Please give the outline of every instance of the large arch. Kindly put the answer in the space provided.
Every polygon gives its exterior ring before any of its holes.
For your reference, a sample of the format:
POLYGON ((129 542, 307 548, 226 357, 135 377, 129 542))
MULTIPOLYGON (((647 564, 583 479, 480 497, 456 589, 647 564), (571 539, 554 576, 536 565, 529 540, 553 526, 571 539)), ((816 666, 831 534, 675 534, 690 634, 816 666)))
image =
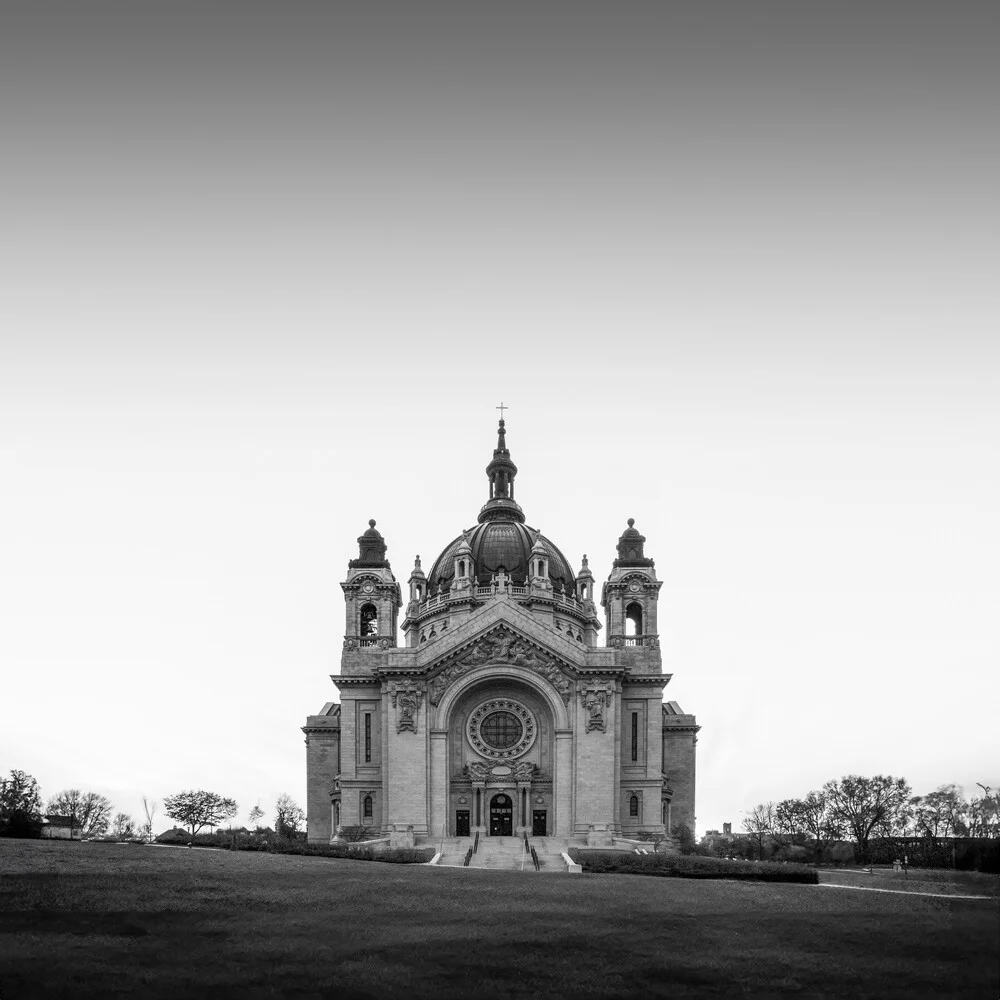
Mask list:
POLYGON ((477 666, 453 682, 446 691, 430 719, 431 758, 430 767, 431 812, 430 825, 437 835, 451 827, 449 743, 456 721, 456 712, 462 712, 477 688, 507 683, 531 692, 551 717, 552 786, 550 798, 553 819, 551 833, 561 836, 569 836, 572 829, 572 754, 573 734, 569 710, 559 692, 547 678, 528 668, 502 662, 477 666))
POLYGON ((444 730, 448 728, 454 707, 468 690, 485 682, 507 679, 518 681, 533 689, 544 698, 552 713, 555 729, 560 730, 570 729, 570 721, 567 707, 559 693, 546 678, 528 668, 502 663, 486 664, 474 668, 451 684, 438 704, 432 725, 433 729, 444 730))

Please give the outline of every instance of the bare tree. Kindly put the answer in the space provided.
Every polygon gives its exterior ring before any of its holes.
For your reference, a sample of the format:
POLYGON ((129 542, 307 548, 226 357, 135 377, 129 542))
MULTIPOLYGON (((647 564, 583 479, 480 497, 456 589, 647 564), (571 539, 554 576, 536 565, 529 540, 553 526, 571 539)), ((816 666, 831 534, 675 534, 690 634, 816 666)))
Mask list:
POLYGON ((815 849, 815 860, 818 864, 822 859, 824 848, 831 842, 839 839, 842 834, 842 829, 830 806, 824 791, 809 791, 806 797, 798 802, 798 810, 804 832, 813 838, 815 849))
POLYGON ((258 802, 250 811, 248 815, 248 821, 249 825, 255 828, 259 826, 260 820, 264 818, 265 813, 258 802))
POLYGON ((202 790, 183 791, 173 796, 165 796, 164 804, 166 815, 189 829, 193 838, 205 826, 218 826, 223 820, 233 817, 237 810, 237 803, 232 799, 224 797, 215 793, 202 790))
POLYGON ((305 818, 304 812, 287 793, 283 793, 277 797, 275 805, 275 832, 280 836, 294 836, 305 818))
POLYGON ((142 829, 143 836, 150 844, 153 840, 153 823, 158 801, 143 796, 142 801, 145 819, 142 829))
POLYGON ((949 837, 955 834, 956 825, 961 823, 962 804, 961 791, 955 784, 941 786, 924 797, 917 797, 911 801, 914 811, 914 821, 917 834, 937 839, 939 837, 949 837))
POLYGON ((868 842, 874 830, 881 829, 891 829, 895 827, 899 812, 906 807, 911 796, 911 789, 905 779, 879 775, 869 778, 856 775, 847 775, 840 779, 827 782, 823 789, 833 814, 854 837, 864 860, 868 860, 868 842))
POLYGON ((744 819, 742 824, 745 831, 757 840, 759 860, 763 858, 763 841, 765 836, 773 832, 775 819, 775 807, 773 801, 762 804, 758 804, 744 819))
POLYGON ((113 808, 111 801, 104 796, 93 792, 82 792, 78 789, 67 789, 50 799, 46 809, 49 813, 69 816, 71 821, 71 833, 78 828, 82 838, 103 836, 108 830, 113 808))
POLYGON ((136 825, 131 816, 120 811, 114 818, 112 822, 112 833, 115 838, 119 840, 130 840, 136 835, 136 825))
POLYGON ((982 788, 983 794, 969 801, 967 808, 969 835, 975 837, 995 837, 1000 836, 1000 791, 994 793, 991 786, 977 782, 977 787, 982 788))

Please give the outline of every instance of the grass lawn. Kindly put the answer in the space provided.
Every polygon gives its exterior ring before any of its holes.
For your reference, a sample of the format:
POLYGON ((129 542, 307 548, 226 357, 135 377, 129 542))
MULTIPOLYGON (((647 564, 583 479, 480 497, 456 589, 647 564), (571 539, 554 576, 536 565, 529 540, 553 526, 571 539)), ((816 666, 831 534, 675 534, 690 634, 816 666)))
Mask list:
MULTIPOLYGON (((853 891, 811 885, 744 883, 611 875, 511 873, 379 864, 333 859, 118 845, 0 841, 0 998, 93 997, 442 997, 630 997, 792 993, 852 997, 936 995, 996 998, 1000 993, 1000 918, 996 898, 981 901, 853 891)), ((823 881, 846 881, 838 871, 823 881)))

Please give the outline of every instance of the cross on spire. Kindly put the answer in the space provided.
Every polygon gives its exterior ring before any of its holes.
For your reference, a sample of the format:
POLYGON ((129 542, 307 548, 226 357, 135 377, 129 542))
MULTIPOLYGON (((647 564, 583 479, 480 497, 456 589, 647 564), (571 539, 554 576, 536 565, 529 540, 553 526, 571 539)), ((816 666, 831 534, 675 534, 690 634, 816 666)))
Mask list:
POLYGON ((505 419, 504 418, 504 410, 509 408, 501 402, 500 406, 496 407, 495 408, 501 411, 501 420, 505 419))

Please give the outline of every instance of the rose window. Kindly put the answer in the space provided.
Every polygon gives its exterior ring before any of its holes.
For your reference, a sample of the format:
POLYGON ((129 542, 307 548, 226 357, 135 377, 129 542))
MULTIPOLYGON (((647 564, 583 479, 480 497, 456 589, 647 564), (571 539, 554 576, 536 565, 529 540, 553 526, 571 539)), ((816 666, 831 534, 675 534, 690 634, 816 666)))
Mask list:
POLYGON ((467 730, 469 742, 480 755, 496 760, 514 759, 522 755, 533 745, 536 734, 536 723, 533 715, 524 705, 509 699, 493 699, 478 706, 470 715, 467 730))

